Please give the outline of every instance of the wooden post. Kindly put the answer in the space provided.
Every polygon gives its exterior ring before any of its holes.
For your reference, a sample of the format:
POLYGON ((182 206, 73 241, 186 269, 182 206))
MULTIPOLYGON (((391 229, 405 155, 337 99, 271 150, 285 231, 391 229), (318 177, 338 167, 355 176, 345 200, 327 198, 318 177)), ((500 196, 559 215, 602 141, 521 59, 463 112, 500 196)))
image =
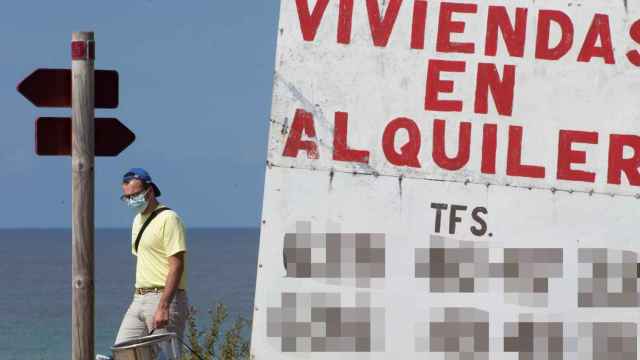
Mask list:
POLYGON ((95 153, 94 100, 95 95, 94 62, 95 49, 93 32, 74 32, 72 36, 72 190, 72 360, 91 360, 95 358, 94 349, 94 157, 95 153))

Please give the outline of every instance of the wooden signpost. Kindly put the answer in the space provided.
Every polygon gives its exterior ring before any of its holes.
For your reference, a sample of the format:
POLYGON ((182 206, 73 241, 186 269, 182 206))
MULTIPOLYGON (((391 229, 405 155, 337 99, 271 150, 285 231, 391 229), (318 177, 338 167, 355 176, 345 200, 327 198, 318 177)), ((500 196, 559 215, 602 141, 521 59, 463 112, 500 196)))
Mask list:
POLYGON ((135 135, 115 118, 95 119, 95 108, 116 108, 118 104, 118 73, 114 71, 94 70, 95 44, 93 32, 73 32, 71 45, 72 69, 38 69, 18 84, 18 91, 37 107, 72 107, 72 118, 41 117, 36 120, 35 152, 42 156, 72 156, 72 360, 94 359, 94 209, 94 156, 116 156, 135 140, 135 135))

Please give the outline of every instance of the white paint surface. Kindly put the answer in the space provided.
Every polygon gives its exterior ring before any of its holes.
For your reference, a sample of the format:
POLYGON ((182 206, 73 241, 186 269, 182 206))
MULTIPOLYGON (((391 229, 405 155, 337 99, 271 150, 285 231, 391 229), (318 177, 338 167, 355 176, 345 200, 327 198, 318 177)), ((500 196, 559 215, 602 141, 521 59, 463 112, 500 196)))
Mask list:
MULTIPOLYGON (((622 185, 607 184, 609 134, 640 134, 640 69, 627 62, 625 54, 638 46, 629 38, 629 26, 640 17, 640 4, 607 0, 578 2, 494 0, 478 4, 478 15, 454 15, 467 21, 466 33, 453 36, 458 41, 474 41, 478 49, 483 50, 487 5, 508 5, 509 10, 518 6, 528 8, 528 34, 524 59, 508 57, 499 38, 498 58, 480 55, 436 53, 434 49, 439 1, 429 1, 425 50, 410 50, 412 1, 404 1, 387 48, 373 47, 363 0, 355 0, 351 45, 336 44, 338 1, 331 1, 314 42, 303 41, 294 0, 282 0, 278 41, 268 157, 251 350, 256 359, 442 359, 444 354, 416 352, 416 326, 429 321, 431 307, 472 307, 489 312, 491 337, 502 338, 504 322, 515 321, 523 314, 570 323, 606 321, 640 322, 638 308, 577 308, 578 248, 602 248, 640 252, 637 232, 640 201, 634 197, 640 191, 623 176, 622 185), (430 236, 435 235, 435 211, 430 207, 433 202, 487 208, 488 234, 478 238, 470 233, 470 211, 459 214, 464 218, 453 236, 448 233, 448 212, 444 215, 441 236, 485 244, 499 258, 501 248, 562 248, 564 256, 563 279, 550 280, 548 306, 530 307, 510 303, 499 290, 472 294, 430 293, 424 279, 415 279, 414 249, 428 247, 430 236), (372 305, 386 308, 384 352, 360 353, 282 353, 278 339, 267 337, 267 308, 279 306, 282 292, 309 293, 341 293, 345 302, 354 302, 357 293, 370 293, 372 305), (336 283, 321 279, 287 279, 282 258, 284 234, 295 232, 297 222, 310 222, 314 233, 381 233, 386 235, 386 277, 373 282, 370 287, 358 288, 346 281, 336 283), (516 64, 516 89, 513 117, 499 116, 489 98, 489 115, 475 115, 472 108, 475 84, 475 63, 516 64), (534 60, 537 9, 557 9, 569 14, 576 28, 572 51, 560 61, 534 60), (455 94, 440 96, 464 99, 465 109, 458 113, 432 113, 424 110, 427 59, 466 60, 468 73, 445 75, 456 80, 455 94), (394 166, 387 161, 382 149, 382 133, 389 122, 396 117, 409 117, 417 123, 422 135, 419 170, 394 166), (558 131, 562 129, 599 132, 599 145, 573 145, 587 152, 587 165, 574 165, 574 169, 596 172, 596 183, 556 180, 558 131), (458 122, 472 121, 471 159, 463 170, 452 172, 436 167, 431 156, 433 119, 447 120, 447 152, 455 154, 458 122), (596 57, 591 63, 579 63, 575 60, 594 13, 609 14, 617 64, 608 66, 596 57), (282 156, 289 129, 297 108, 313 113, 319 148, 319 160, 308 159, 303 150, 296 159, 282 156), (524 127, 523 163, 546 166, 544 180, 505 176, 508 125, 524 127), (369 165, 332 161, 334 116, 335 111, 349 112, 349 146, 371 152, 369 165), (498 124, 497 168, 495 176, 480 173, 482 123, 498 124)), ((492 341, 490 359, 516 359, 516 354, 502 352, 501 342, 492 341)))

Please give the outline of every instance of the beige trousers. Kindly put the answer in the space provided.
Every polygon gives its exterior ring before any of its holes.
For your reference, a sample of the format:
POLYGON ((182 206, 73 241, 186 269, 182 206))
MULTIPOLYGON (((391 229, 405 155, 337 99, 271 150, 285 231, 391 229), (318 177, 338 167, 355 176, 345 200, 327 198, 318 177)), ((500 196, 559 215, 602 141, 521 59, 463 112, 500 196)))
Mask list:
MULTIPOLYGON (((114 344, 117 344, 140 337, 148 335, 153 327, 154 316, 161 297, 161 293, 149 293, 142 295, 135 294, 133 300, 124 316, 114 344)), ((169 323, 165 328, 155 330, 153 334, 160 334, 170 332, 176 333, 178 338, 178 350, 182 347, 179 341, 182 341, 187 317, 188 305, 187 295, 185 291, 177 291, 170 306, 169 313, 169 323)))

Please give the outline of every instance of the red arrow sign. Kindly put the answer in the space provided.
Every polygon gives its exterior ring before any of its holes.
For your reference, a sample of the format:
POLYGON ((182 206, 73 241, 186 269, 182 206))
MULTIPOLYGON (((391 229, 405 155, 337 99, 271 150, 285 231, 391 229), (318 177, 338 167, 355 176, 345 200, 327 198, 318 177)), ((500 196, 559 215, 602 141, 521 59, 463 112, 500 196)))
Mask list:
MULTIPOLYGON (((38 69, 31 74, 20 83, 17 88, 19 92, 36 106, 41 107, 71 107, 71 69, 38 69)), ((95 70, 95 108, 118 108, 118 72, 111 70, 95 70)))
MULTIPOLYGON (((43 156, 50 156, 71 155, 71 118, 42 117, 36 120, 36 154, 43 156)), ((95 156, 116 156, 130 145, 135 139, 135 134, 115 118, 95 118, 95 156)))

